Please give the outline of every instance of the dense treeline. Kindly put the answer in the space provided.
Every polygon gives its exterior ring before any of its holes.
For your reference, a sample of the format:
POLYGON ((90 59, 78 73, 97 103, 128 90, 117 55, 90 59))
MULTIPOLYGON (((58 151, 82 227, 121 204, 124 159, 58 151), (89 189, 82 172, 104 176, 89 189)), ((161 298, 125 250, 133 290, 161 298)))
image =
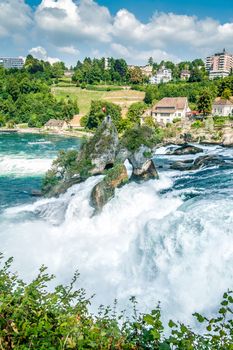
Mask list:
POLYGON ((74 68, 75 73, 72 78, 74 82, 80 84, 84 83, 85 84, 96 84, 101 82, 106 83, 125 83, 129 82, 130 78, 129 70, 126 61, 123 59, 119 59, 109 58, 107 62, 104 58, 98 59, 94 58, 93 60, 87 56, 82 63, 79 60, 74 68))
POLYGON ((87 297, 84 290, 75 288, 78 276, 77 272, 69 286, 60 285, 48 291, 47 285, 54 277, 47 274, 45 266, 41 268, 39 274, 31 283, 27 284, 11 271, 12 258, 1 265, 0 272, 0 349, 5 350, 15 349, 20 350, 34 349, 47 350, 83 349, 118 350, 227 350, 233 350, 233 332, 232 309, 233 301, 232 292, 224 293, 222 302, 217 315, 211 318, 205 317, 195 312, 194 316, 199 324, 198 333, 183 323, 169 321, 168 325, 162 324, 160 304, 148 314, 143 314, 137 311, 137 303, 134 297, 131 298, 132 307, 130 319, 124 312, 117 312, 117 303, 111 308, 101 306, 95 316, 88 311, 92 300, 87 297))
MULTIPOLYGON (((144 75, 140 68, 136 66, 132 67, 128 66, 124 59, 104 58, 99 59, 86 57, 83 62, 78 61, 74 69, 75 73, 72 79, 76 83, 84 87, 87 84, 109 83, 128 84, 139 84, 148 83, 148 77, 144 75)), ((208 79, 207 73, 205 69, 204 63, 201 59, 197 59, 191 62, 187 61, 178 64, 168 61, 162 61, 159 63, 154 63, 151 57, 147 63, 153 68, 153 75, 162 67, 171 69, 174 82, 175 81, 180 80, 180 75, 183 70, 189 70, 191 74, 189 80, 191 82, 200 82, 208 79)))
POLYGON ((66 100, 57 101, 55 97, 51 94, 51 85, 54 79, 56 79, 64 74, 64 64, 60 62, 50 65, 50 63, 35 59, 31 56, 28 56, 26 60, 24 69, 20 70, 13 69, 7 70, 3 68, 0 68, 0 126, 7 124, 9 127, 17 123, 28 123, 29 126, 34 127, 42 127, 50 118, 69 120, 74 114, 78 113, 78 109, 77 102, 70 99, 66 100))

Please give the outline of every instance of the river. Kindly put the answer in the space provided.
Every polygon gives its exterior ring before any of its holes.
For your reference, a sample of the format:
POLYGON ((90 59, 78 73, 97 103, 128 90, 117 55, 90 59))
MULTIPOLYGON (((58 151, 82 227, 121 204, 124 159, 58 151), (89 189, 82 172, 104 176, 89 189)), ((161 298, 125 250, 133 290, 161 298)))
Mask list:
POLYGON ((154 159, 159 171, 160 179, 141 183, 130 183, 117 190, 115 197, 107 204, 99 215, 93 216, 93 209, 89 203, 91 189, 99 181, 99 177, 90 178, 84 183, 74 186, 58 198, 40 199, 31 196, 32 189, 39 189, 43 175, 50 166, 59 149, 79 148, 81 140, 56 136, 3 134, 0 137, 0 228, 1 250, 6 257, 13 256, 15 269, 27 280, 33 279, 42 263, 49 267, 49 271, 57 276, 56 282, 68 283, 77 268, 81 274, 78 285, 86 288, 88 295, 95 293, 94 305, 111 304, 116 297, 121 307, 127 308, 129 297, 135 295, 142 310, 152 309, 161 300, 164 319, 171 318, 189 322, 193 312, 204 312, 208 314, 215 311, 223 293, 233 286, 233 149, 216 146, 204 146, 204 154, 221 154, 226 160, 226 165, 208 167, 200 170, 183 172, 170 170, 167 164, 173 161, 198 156, 166 156, 167 147, 157 149, 154 159))

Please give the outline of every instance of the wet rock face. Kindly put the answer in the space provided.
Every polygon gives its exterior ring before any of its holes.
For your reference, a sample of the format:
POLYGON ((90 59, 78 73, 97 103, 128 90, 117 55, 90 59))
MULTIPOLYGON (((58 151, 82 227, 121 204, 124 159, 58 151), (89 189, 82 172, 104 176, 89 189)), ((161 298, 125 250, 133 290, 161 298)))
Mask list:
POLYGON ((175 149, 176 150, 172 150, 166 153, 169 155, 182 155, 193 154, 202 153, 203 151, 203 149, 202 148, 187 144, 185 144, 180 147, 175 149))
POLYGON ((171 169, 178 170, 182 170, 180 171, 187 170, 195 170, 203 168, 206 166, 225 165, 227 164, 223 158, 223 157, 215 155, 208 155, 200 157, 199 157, 193 161, 192 159, 181 161, 175 162, 171 165, 171 169))
POLYGON ((93 175, 106 174, 105 179, 95 186, 91 195, 91 202, 93 206, 98 212, 114 195, 116 188, 124 184, 128 179, 127 171, 124 163, 127 159, 132 166, 132 179, 141 180, 158 179, 158 174, 151 158, 153 154, 152 149, 142 144, 146 139, 141 136, 138 140, 139 146, 137 150, 133 150, 119 143, 118 133, 110 117, 107 116, 92 138, 84 144, 81 150, 78 154, 73 155, 73 153, 67 158, 67 153, 62 155, 61 159, 55 165, 52 170, 53 175, 51 178, 52 184, 49 188, 49 192, 43 192, 49 196, 56 196, 64 192, 73 185, 84 181, 89 177, 93 175))
POLYGON ((87 144, 82 153, 80 153, 78 161, 85 157, 90 159, 92 164, 92 168, 90 171, 91 175, 101 174, 105 169, 109 169, 114 165, 119 142, 118 134, 116 129, 110 117, 106 117, 102 124, 98 129, 93 137, 87 144))
POLYGON ((159 177, 158 173, 155 167, 153 160, 149 159, 151 160, 148 160, 143 164, 141 168, 134 169, 133 173, 132 175, 135 180, 143 180, 158 179, 159 177))
POLYGON ((119 163, 114 166, 108 173, 104 179, 94 187, 91 193, 91 204, 95 209, 96 212, 99 212, 108 201, 113 197, 114 197, 115 191, 116 188, 119 187, 128 181, 128 177, 127 170, 124 164, 119 163))

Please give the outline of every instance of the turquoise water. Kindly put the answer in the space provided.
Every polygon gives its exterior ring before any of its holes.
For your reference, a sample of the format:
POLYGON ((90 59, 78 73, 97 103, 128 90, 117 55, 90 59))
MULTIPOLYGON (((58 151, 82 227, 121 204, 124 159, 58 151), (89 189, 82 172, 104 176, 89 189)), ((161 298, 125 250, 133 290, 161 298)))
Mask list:
POLYGON ((80 139, 77 138, 65 137, 54 135, 22 134, 10 134, 0 133, 0 210, 11 206, 36 201, 31 195, 33 190, 39 190, 41 186, 42 177, 49 168, 58 151, 80 147, 80 139))
POLYGON ((7 257, 14 256, 14 268, 27 280, 31 280, 37 273, 40 266, 44 264, 49 267, 49 271, 57 276, 57 283, 69 283, 75 270, 79 270, 81 275, 78 285, 84 287, 89 295, 96 294, 93 305, 111 304, 116 297, 122 309, 127 308, 129 297, 133 295, 137 297, 139 307, 144 310, 152 309, 161 301, 164 318, 190 322, 192 313, 197 312, 208 314, 214 313, 224 291, 232 289, 233 283, 233 148, 223 148, 219 146, 203 146, 205 155, 219 155, 224 161, 221 166, 213 164, 198 170, 181 172, 168 169, 170 164, 179 159, 194 158, 198 156, 167 156, 168 147, 158 149, 154 157, 159 173, 159 180, 152 180, 140 184, 132 182, 117 190, 114 198, 107 204, 99 215, 93 215, 93 209, 90 204, 91 189, 102 177, 92 177, 85 182, 74 186, 58 198, 45 199, 30 197, 31 190, 40 187, 41 178, 49 167, 58 150, 79 147, 81 140, 54 136, 30 135, 0 135, 0 234, 1 250, 7 257))

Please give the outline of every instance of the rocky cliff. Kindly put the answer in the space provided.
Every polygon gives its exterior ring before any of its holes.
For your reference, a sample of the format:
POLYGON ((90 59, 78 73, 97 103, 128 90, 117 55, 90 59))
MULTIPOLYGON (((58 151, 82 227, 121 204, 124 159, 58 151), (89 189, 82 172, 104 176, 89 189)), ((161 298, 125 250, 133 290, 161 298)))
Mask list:
POLYGON ((47 173, 43 187, 43 193, 47 196, 56 196, 64 192, 71 186, 85 180, 89 177, 95 175, 104 174, 105 178, 93 188, 91 196, 91 203, 98 212, 114 195, 116 188, 126 183, 129 179, 124 163, 127 159, 132 166, 132 175, 130 179, 138 181, 152 179, 158 179, 158 175, 152 158, 152 149, 156 143, 154 136, 153 131, 147 127, 139 127, 135 132, 137 139, 133 138, 133 142, 127 135, 127 142, 119 141, 119 137, 116 129, 110 117, 106 117, 92 138, 88 141, 84 143, 80 151, 75 151, 63 152, 53 164, 52 169, 47 173))

